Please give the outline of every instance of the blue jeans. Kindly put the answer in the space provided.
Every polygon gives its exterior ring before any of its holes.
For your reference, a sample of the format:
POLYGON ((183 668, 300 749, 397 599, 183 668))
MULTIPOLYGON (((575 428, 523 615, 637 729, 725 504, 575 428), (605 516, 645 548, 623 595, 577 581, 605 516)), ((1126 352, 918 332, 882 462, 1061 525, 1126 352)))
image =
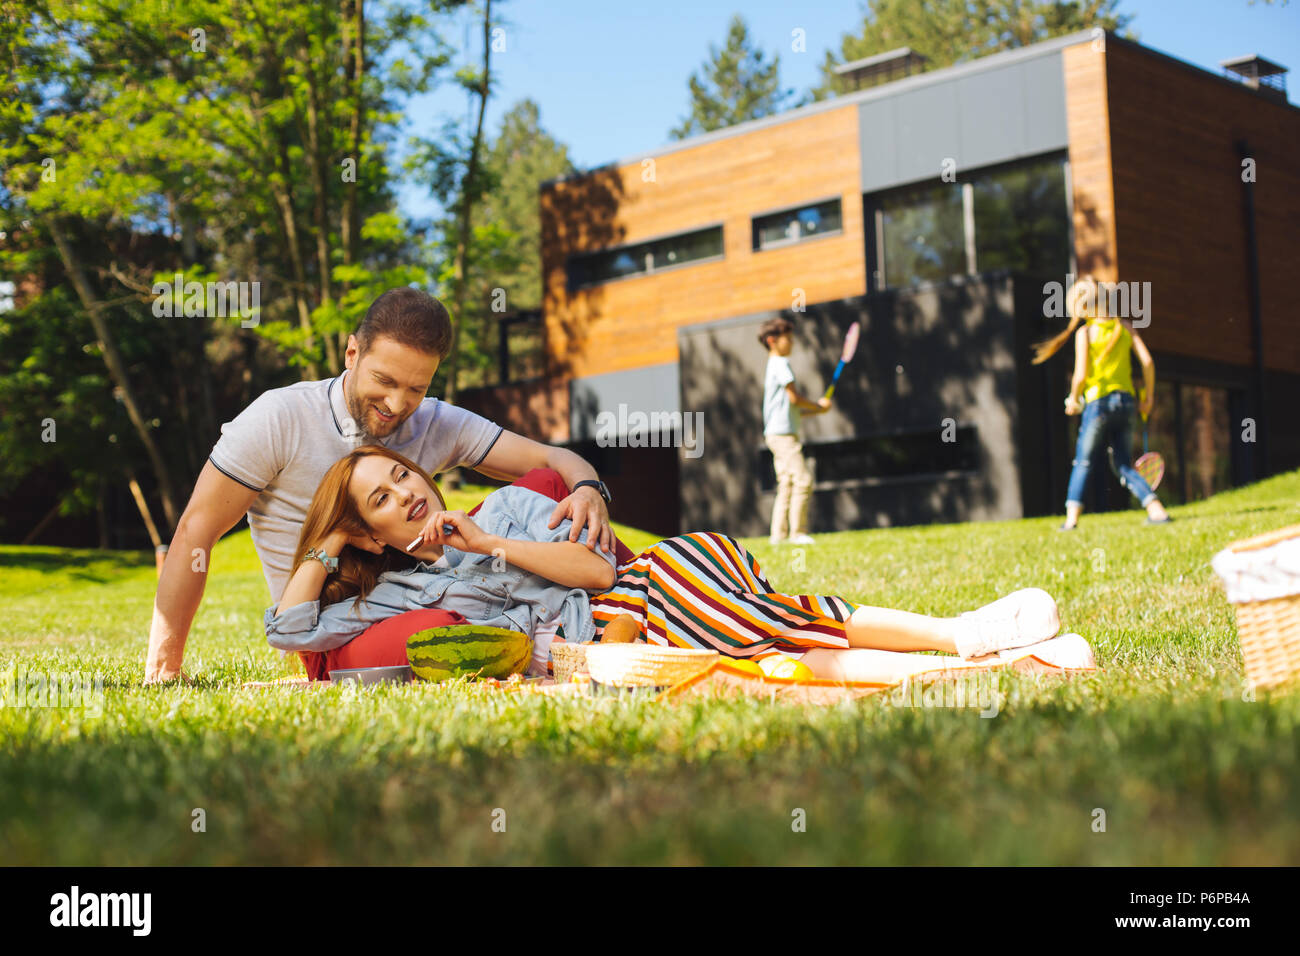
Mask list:
POLYGON ((1092 459, 1103 444, 1108 447, 1111 467, 1121 482, 1139 501, 1144 507, 1157 497, 1149 485, 1131 464, 1132 428, 1135 400, 1131 392, 1115 391, 1087 404, 1083 409, 1069 484, 1066 504, 1082 507, 1084 494, 1092 459))

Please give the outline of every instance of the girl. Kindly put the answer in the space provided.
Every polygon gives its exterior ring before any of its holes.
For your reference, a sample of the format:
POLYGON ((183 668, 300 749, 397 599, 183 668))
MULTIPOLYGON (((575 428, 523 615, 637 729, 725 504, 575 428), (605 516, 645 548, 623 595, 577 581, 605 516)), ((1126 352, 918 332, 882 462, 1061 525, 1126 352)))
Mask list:
POLYGON ((1148 513, 1147 523, 1166 523, 1172 520, 1144 478, 1131 465, 1133 411, 1135 403, 1129 350, 1136 351, 1143 370, 1144 391, 1138 408, 1144 420, 1150 415, 1154 401, 1155 364, 1143 341, 1127 320, 1109 316, 1096 282, 1090 276, 1077 280, 1067 292, 1066 307, 1072 318, 1067 328, 1053 339, 1037 345, 1033 364, 1041 364, 1061 349, 1073 334, 1075 341, 1075 366, 1065 408, 1067 415, 1082 414, 1067 495, 1066 519, 1060 530, 1073 530, 1078 522, 1092 458, 1104 445, 1109 451, 1110 465, 1123 485, 1136 497, 1148 513))
POLYGON ((1034 656, 1061 667, 1095 667, 1089 646, 1078 635, 1057 636, 1060 624, 1055 602, 1041 589, 1025 589, 952 619, 853 604, 837 597, 787 596, 773 592, 751 555, 732 539, 717 533, 690 533, 659 542, 619 569, 612 555, 589 550, 582 541, 569 542, 569 522, 547 528, 555 503, 540 493, 508 485, 489 494, 475 518, 447 510, 431 478, 406 457, 379 445, 360 446, 330 468, 311 502, 300 538, 298 563, 277 607, 267 608, 265 622, 269 643, 284 650, 327 651, 347 643, 376 622, 414 609, 435 607, 458 612, 475 624, 519 630, 534 637, 534 672, 544 673, 552 634, 572 641, 599 640, 608 623, 629 615, 643 636, 655 644, 714 649, 731 657, 757 659, 779 653, 802 658, 818 678, 889 683, 946 666, 973 667, 1023 654, 1031 644, 1034 656), (961 659, 902 653, 917 650, 942 650, 961 659), (368 539, 384 546, 382 554, 369 553, 359 545, 368 539))

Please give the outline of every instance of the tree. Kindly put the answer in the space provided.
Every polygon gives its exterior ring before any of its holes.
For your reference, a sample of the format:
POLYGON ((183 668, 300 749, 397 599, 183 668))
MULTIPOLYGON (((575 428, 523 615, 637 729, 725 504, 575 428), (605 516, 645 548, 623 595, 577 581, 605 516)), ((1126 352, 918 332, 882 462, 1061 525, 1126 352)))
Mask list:
POLYGON ((811 91, 812 100, 822 100, 841 91, 840 78, 833 73, 835 66, 906 46, 927 57, 926 69, 937 69, 1000 51, 1030 45, 1046 39, 1096 27, 1118 33, 1134 18, 1114 12, 1119 0, 913 0, 865 0, 862 26, 857 34, 843 34, 838 55, 828 50, 821 68, 823 82, 811 91))
POLYGON ((690 114, 669 135, 675 140, 778 113, 788 102, 793 91, 781 89, 779 81, 779 54, 768 61, 763 51, 752 46, 746 24, 741 15, 735 15, 730 22, 726 44, 722 51, 710 45, 709 59, 689 78, 690 114))
MULTIPOLYGON (((291 0, 105 0, 92 4, 67 0, 1 1, 0 50, 7 67, 0 93, 0 217, 5 223, 29 222, 52 265, 35 294, 83 310, 66 328, 92 328, 87 349, 106 366, 100 405, 126 413, 155 481, 169 524, 174 524, 184 490, 215 436, 208 346, 241 342, 250 360, 258 337, 271 343, 308 378, 341 370, 343 345, 380 282, 429 282, 429 268, 404 264, 424 251, 392 221, 395 198, 384 146, 401 119, 398 98, 425 91, 449 57, 429 18, 399 4, 368 21, 361 0, 339 6, 291 0), (269 286, 254 328, 241 328, 241 316, 190 315, 161 322, 151 308, 153 284, 180 271, 187 280, 232 279, 269 286)), ((21 340, 21 325, 51 313, 47 305, 30 301, 6 318, 21 340)), ((5 273, 22 276, 40 256, 2 261, 5 273)), ((432 0, 424 6, 436 14, 460 5, 462 0, 432 0)), ((70 350, 84 344, 69 336, 70 350)))
POLYGON ((456 72, 455 79, 465 89, 476 109, 476 121, 468 135, 462 134, 454 122, 445 123, 440 137, 435 140, 413 138, 407 166, 428 186, 450 215, 440 223, 440 241, 446 256, 438 282, 449 289, 454 332, 452 347, 445 363, 443 397, 454 404, 459 386, 459 371, 464 353, 474 353, 474 340, 466 335, 465 314, 470 295, 470 273, 476 257, 484 255, 483 239, 500 246, 506 237, 476 236, 472 225, 477 207, 496 184, 492 171, 484 167, 485 115, 492 88, 491 55, 495 48, 506 41, 503 29, 492 21, 492 0, 485 0, 481 16, 482 56, 480 68, 466 66, 456 72))

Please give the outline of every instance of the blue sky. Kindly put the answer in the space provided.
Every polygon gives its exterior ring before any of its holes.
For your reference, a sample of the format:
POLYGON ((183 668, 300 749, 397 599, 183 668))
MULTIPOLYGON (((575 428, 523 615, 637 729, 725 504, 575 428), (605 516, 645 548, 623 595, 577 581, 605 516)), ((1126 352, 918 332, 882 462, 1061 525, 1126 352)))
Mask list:
MULTIPOLYGON (((539 103, 542 125, 569 148, 573 162, 585 169, 669 143, 669 132, 687 113, 689 75, 707 58, 710 45, 722 46, 731 14, 741 11, 757 44, 770 53, 780 52, 782 84, 800 93, 817 82, 825 49, 838 50, 842 33, 856 32, 863 16, 860 0, 808 0, 797 7, 788 0, 657 0, 651 3, 611 0, 514 0, 494 5, 506 19, 506 51, 493 55, 493 67, 499 81, 486 118, 494 136, 504 111, 524 96, 539 103), (806 31, 807 53, 791 52, 791 31, 798 27, 806 31)), ((1240 0, 1121 0, 1119 11, 1135 16, 1129 27, 1143 44, 1217 73, 1219 60, 1256 53, 1300 73, 1300 0, 1287 3, 1240 0)), ((407 131, 431 136, 446 116, 466 117, 465 95, 447 86, 411 103, 407 131)), ((403 212, 426 217, 438 208, 424 189, 408 187, 399 195, 403 212)), ((447 30, 448 41, 463 46, 464 30, 447 30)), ((457 62, 481 56, 474 41, 457 62)), ((1296 103, 1298 79, 1288 74, 1290 100, 1296 103)))

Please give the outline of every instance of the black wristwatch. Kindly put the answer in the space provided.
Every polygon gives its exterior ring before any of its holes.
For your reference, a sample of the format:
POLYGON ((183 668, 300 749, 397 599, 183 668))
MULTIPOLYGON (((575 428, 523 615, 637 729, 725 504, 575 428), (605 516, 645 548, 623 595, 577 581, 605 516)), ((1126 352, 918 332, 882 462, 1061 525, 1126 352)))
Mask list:
POLYGON ((612 496, 604 482, 599 480, 583 480, 574 484, 572 490, 575 491, 582 487, 590 486, 595 488, 605 502, 608 507, 612 502, 612 496))

